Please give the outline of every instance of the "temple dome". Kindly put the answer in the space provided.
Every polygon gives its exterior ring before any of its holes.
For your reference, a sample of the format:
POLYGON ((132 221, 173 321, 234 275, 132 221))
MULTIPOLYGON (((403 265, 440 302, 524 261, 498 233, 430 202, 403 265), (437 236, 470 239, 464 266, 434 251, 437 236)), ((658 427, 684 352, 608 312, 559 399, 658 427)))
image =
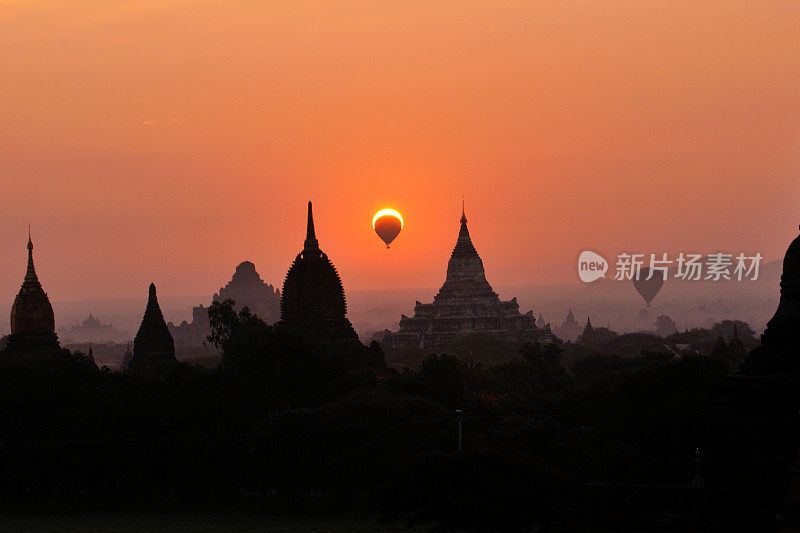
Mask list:
POLYGON ((257 274, 254 263, 250 261, 244 261, 237 266, 233 277, 234 279, 243 278, 247 279, 254 278, 258 278, 260 281, 260 276, 257 274))
POLYGON ((55 325, 53 308, 39 281, 35 271, 32 252, 33 245, 29 236, 28 246, 28 258, 27 271, 21 288, 14 301, 11 312, 10 321, 12 335, 44 335, 55 334, 55 325))
POLYGON ((800 283, 800 236, 797 236, 792 242, 787 249, 783 262, 783 269, 781 281, 784 282, 800 283))
POLYGON ((787 249, 783 263, 783 270, 780 285, 780 299, 778 308, 773 316, 767 323, 767 327, 762 336, 762 344, 770 346, 800 346, 800 304, 800 235, 792 241, 787 249))
POLYGON ((302 251, 295 259, 286 276, 283 287, 281 305, 281 317, 283 321, 313 318, 325 318, 340 319, 346 316, 346 301, 342 284, 337 271, 325 253, 302 251))

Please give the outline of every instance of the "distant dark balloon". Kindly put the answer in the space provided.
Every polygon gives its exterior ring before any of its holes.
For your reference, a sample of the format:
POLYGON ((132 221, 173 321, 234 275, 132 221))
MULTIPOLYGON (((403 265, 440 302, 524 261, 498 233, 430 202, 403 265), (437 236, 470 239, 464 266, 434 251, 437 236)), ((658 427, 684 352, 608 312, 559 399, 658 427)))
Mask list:
POLYGON ((653 300, 661 289, 661 286, 664 285, 664 270, 657 270, 653 271, 653 277, 647 279, 650 275, 650 267, 639 268, 638 275, 638 280, 635 276, 633 279, 633 285, 642 297, 649 307, 653 300))
POLYGON ((638 278, 634 277, 633 282, 634 286, 647 304, 649 306, 661 288, 664 282, 664 272, 661 270, 654 270, 652 276, 648 279, 651 269, 648 267, 638 269, 638 278))
POLYGON ((403 219, 397 211, 390 209, 384 209, 375 214, 373 221, 373 227, 377 234, 384 242, 388 249, 390 244, 398 235, 403 227, 403 219))

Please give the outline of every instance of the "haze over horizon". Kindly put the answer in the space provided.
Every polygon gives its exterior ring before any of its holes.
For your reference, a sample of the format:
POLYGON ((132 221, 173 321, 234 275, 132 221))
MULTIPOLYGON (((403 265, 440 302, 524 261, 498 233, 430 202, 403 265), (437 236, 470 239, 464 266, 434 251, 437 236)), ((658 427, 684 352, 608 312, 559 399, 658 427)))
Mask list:
POLYGON ((581 250, 593 249, 612 261, 617 252, 760 252, 767 261, 779 259, 798 232, 800 169, 800 19, 795 2, 618 3, 612 8, 588 1, 530 3, 521 1, 404 3, 348 0, 326 4, 262 2, 144 2, 0 2, 2 82, 0 152, 5 217, 1 226, 0 302, 13 301, 25 273, 27 223, 31 223, 37 272, 50 298, 55 302, 145 296, 151 280, 164 297, 214 293, 243 259, 253 261, 264 280, 279 287, 304 238, 306 201, 313 200, 319 244, 338 268, 347 291, 440 286, 457 234, 462 194, 472 236, 493 286, 577 284, 575 263, 581 250), (388 251, 371 229, 372 214, 385 206, 398 209, 406 226, 388 251))

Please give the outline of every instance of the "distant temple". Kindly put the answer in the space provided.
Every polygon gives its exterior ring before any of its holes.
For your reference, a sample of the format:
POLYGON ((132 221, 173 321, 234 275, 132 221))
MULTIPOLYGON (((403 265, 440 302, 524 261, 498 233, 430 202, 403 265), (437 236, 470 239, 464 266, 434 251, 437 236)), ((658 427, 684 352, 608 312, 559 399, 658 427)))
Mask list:
POLYGON ((783 270, 780 283, 780 298, 778 307, 774 315, 767 323, 767 327, 761 337, 762 346, 753 350, 747 358, 743 371, 752 374, 787 374, 800 375, 800 235, 788 246, 783 263, 783 270))
POLYGON ((592 342, 592 338, 594 330, 589 317, 587 315, 587 322, 580 336, 579 340, 581 344, 588 344, 592 342))
MULTIPOLYGON (((246 307, 254 314, 269 324, 274 324, 280 320, 280 293, 273 285, 265 283, 258 274, 254 264, 249 261, 244 261, 237 266, 231 280, 213 296, 213 301, 220 302, 231 298, 235 303, 234 307, 237 311, 246 307)), ((210 332, 210 325, 207 307, 201 305, 192 308, 192 322, 183 321, 179 326, 169 322, 168 327, 174 339, 176 346, 192 347, 203 346, 210 332)))
POLYGON ((734 373, 738 373, 740 365, 744 362, 746 355, 746 351, 744 345, 739 336, 738 332, 738 328, 735 323, 732 338, 727 347, 728 349, 729 364, 731 369, 734 373))
POLYGON ((398 332, 385 331, 384 342, 392 348, 414 347, 435 350, 447 348, 459 339, 476 333, 489 334, 519 342, 549 342, 555 339, 548 325, 542 328, 538 327, 532 311, 521 315, 516 298, 503 302, 486 279, 482 261, 471 240, 467 226, 467 220, 462 207, 461 225, 457 241, 448 263, 446 280, 432 303, 426 304, 416 301, 413 317, 401 316, 398 332))
POLYGON ((249 261, 244 261, 238 265, 230 282, 212 297, 214 301, 223 301, 230 298, 235 301, 236 310, 246 306, 251 312, 270 324, 278 322, 281 316, 280 306, 281 302, 280 293, 270 284, 265 283, 258 274, 253 263, 249 261))
POLYGON ((28 253, 27 271, 21 288, 13 303, 10 318, 11 334, 9 338, 6 353, 37 355, 52 352, 59 349, 58 339, 55 330, 54 312, 51 304, 39 281, 34 268, 33 255, 33 245, 30 236, 27 245, 28 253))
POLYGON ((130 343, 128 343, 126 349, 121 365, 121 370, 125 370, 129 368, 132 360, 133 360, 133 354, 130 343))
POLYGON ((93 354, 93 350, 91 346, 90 344, 86 358, 89 363, 96 368, 99 368, 94 358, 93 354))
POLYGON ((283 286, 281 304, 281 319, 279 326, 300 332, 305 336, 317 342, 335 344, 360 344, 358 337, 350 322, 346 317, 346 303, 343 285, 336 269, 325 253, 321 251, 315 233, 311 201, 308 205, 307 232, 303 250, 297 255, 286 276, 283 286))
POLYGON ((192 308, 192 322, 190 323, 185 320, 176 326, 171 322, 167 323, 168 328, 174 340, 176 346, 191 347, 196 347, 203 346, 207 339, 207 336, 211 333, 209 316, 208 315, 208 308, 201 305, 192 308))
POLYGON ((155 284, 151 283, 149 287, 149 296, 145 312, 139 329, 134 340, 133 356, 130 362, 130 367, 144 366, 163 361, 176 361, 173 339, 168 329, 161 310, 157 300, 155 284))
POLYGON ((104 324, 90 313, 89 315, 81 324, 72 326, 66 330, 61 330, 62 338, 65 343, 100 342, 119 342, 125 339, 126 335, 114 328, 112 324, 104 324))
POLYGON ((554 329, 554 332, 557 337, 563 341, 570 341, 574 342, 578 340, 583 330, 576 320, 571 309, 570 309, 562 325, 554 329))

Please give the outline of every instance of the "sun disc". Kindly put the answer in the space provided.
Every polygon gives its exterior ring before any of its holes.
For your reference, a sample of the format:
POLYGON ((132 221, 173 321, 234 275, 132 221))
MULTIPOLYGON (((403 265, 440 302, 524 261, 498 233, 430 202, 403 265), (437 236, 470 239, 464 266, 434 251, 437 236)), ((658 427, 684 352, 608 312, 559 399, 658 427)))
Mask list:
POLYGON ((393 209, 387 209, 383 209, 376 213, 372 220, 373 229, 375 229, 375 224, 377 220, 383 216, 393 216, 399 219, 401 225, 401 229, 404 227, 404 222, 402 217, 399 212, 393 209))

